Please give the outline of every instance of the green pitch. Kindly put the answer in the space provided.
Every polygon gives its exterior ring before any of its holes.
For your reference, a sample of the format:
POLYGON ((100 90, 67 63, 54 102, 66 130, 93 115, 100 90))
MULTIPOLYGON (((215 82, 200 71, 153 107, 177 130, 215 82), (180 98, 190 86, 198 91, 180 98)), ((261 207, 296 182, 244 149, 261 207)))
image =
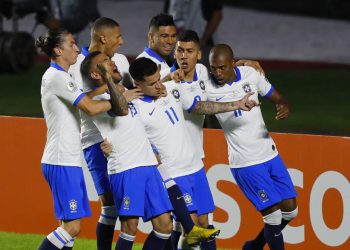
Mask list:
MULTIPOLYGON (((0 232, 0 236, 1 248, 3 250, 21 250, 38 249, 38 248, 45 236, 46 235, 28 234, 21 234, 4 232, 0 232)), ((96 240, 82 239, 78 238, 74 244, 74 250, 92 250, 96 249, 96 240)), ((143 245, 138 244, 134 244, 133 250, 141 250, 143 245)), ((114 249, 115 245, 111 248, 114 249)))
MULTIPOLYGON (((275 113, 275 107, 267 101, 263 101, 262 105, 262 109, 267 127, 270 131, 336 135, 350 135, 350 103, 349 99, 350 87, 350 69, 298 69, 294 70, 270 70, 266 72, 267 76, 276 89, 289 99, 292 106, 292 114, 286 121, 277 121, 274 119, 275 113)), ((41 77, 48 65, 46 64, 37 64, 31 71, 23 75, 16 75, 0 74, 0 83, 1 87, 0 96, 0 115, 31 116, 38 117, 42 117, 42 113, 40 101, 40 93, 41 77)))

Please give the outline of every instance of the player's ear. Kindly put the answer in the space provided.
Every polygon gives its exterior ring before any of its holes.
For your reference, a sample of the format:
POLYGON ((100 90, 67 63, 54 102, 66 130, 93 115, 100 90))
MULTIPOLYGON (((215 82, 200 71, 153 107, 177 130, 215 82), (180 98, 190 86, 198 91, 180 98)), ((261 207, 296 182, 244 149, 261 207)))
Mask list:
POLYGON ((97 80, 101 79, 101 75, 97 72, 93 71, 95 72, 91 72, 90 75, 91 79, 97 80))
POLYGON ((107 40, 106 42, 106 36, 102 35, 99 37, 99 39, 101 43, 102 44, 106 44, 107 40))
POLYGON ((159 63, 157 66, 157 70, 160 71, 161 69, 161 65, 159 63))
POLYGON ((197 57, 197 61, 201 60, 202 58, 202 52, 199 48, 199 51, 197 57))
POLYGON ((232 66, 235 67, 236 67, 236 63, 234 59, 232 59, 232 66))
POLYGON ((153 46, 154 43, 153 32, 149 31, 148 34, 148 40, 151 46, 153 46))
POLYGON ((58 48, 60 47, 55 47, 53 51, 56 56, 60 56, 62 53, 62 49, 58 48))

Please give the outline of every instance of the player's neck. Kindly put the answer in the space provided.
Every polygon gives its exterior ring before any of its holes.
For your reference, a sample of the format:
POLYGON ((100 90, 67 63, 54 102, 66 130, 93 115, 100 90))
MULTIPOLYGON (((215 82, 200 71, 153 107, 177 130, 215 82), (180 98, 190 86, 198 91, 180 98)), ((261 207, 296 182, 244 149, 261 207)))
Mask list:
POLYGON ((237 75, 235 69, 232 69, 232 74, 229 79, 229 82, 235 82, 237 78, 237 75))
POLYGON ((106 54, 105 52, 106 50, 104 46, 96 43, 91 43, 88 49, 89 53, 97 51, 101 51, 99 52, 104 53, 106 54))
POLYGON ((187 73, 184 74, 184 81, 188 82, 192 82, 194 80, 195 68, 192 69, 192 70, 187 73))
POLYGON ((56 59, 52 61, 57 64, 63 69, 67 72, 68 72, 70 65, 69 63, 64 60, 60 58, 56 58, 56 59))

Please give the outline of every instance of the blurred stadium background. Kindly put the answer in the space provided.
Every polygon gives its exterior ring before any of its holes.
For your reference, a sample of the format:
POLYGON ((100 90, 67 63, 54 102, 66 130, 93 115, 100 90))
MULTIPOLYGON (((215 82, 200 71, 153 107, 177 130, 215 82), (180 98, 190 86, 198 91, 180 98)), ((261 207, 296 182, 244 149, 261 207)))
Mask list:
MULTIPOLYGON (((286 121, 278 122, 274 120, 275 108, 265 101, 262 108, 269 131, 346 136, 350 135, 350 2, 345 0, 321 0, 316 2, 311 0, 287 0, 283 1, 271 0, 225 0, 224 5, 224 17, 217 32, 219 41, 230 44, 234 49, 236 58, 255 59, 261 63, 270 82, 290 100, 292 107, 292 115, 286 121)), ((14 38, 10 35, 14 29, 31 34, 35 38, 47 29, 40 24, 35 28, 35 14, 28 14, 18 19, 14 25, 13 21, 5 16, 1 19, 0 42, 0 115, 17 116, 42 117, 40 98, 41 77, 48 64, 47 59, 40 55, 31 54, 31 48, 26 35, 14 38), (7 69, 11 63, 15 66, 14 70, 7 69), (22 60, 17 60, 13 57, 22 57, 22 60)), ((101 15, 113 18, 120 23, 124 40, 124 44, 118 52, 125 54, 132 60, 147 44, 147 31, 150 18, 163 10, 163 1, 147 0, 142 1, 98 0, 98 8, 101 15)), ((87 45, 89 40, 88 27, 77 34, 79 46, 87 45)), ((27 241, 27 238, 12 239, 13 235, 0 233, 0 241, 27 241)), ((27 246, 22 248, 6 245, 5 249, 32 249, 27 246)), ((6 1, 0 1, 0 11, 4 11, 6 1)), ((37 240, 34 236, 34 246, 42 239, 41 235, 37 240)), ((89 249, 86 246, 76 249, 89 249)))

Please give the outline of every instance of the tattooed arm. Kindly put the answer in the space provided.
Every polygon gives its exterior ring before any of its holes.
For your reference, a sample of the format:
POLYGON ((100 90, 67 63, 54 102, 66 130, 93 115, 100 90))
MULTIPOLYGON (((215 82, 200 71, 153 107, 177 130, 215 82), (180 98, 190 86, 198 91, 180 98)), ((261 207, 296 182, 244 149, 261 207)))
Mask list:
POLYGON ((106 68, 106 64, 98 64, 97 67, 98 67, 102 74, 103 79, 105 80, 108 87, 109 92, 110 96, 110 102, 112 107, 111 111, 116 115, 121 116, 127 115, 128 113, 128 104, 123 94, 117 88, 113 80, 111 75, 107 72, 106 68))
POLYGON ((232 102, 228 102, 222 103, 206 101, 198 101, 192 111, 192 113, 194 113, 204 115, 211 115, 220 113, 233 111, 239 109, 247 111, 249 111, 254 107, 259 105, 253 100, 250 100, 249 97, 255 93, 249 93, 246 95, 240 100, 232 102))

